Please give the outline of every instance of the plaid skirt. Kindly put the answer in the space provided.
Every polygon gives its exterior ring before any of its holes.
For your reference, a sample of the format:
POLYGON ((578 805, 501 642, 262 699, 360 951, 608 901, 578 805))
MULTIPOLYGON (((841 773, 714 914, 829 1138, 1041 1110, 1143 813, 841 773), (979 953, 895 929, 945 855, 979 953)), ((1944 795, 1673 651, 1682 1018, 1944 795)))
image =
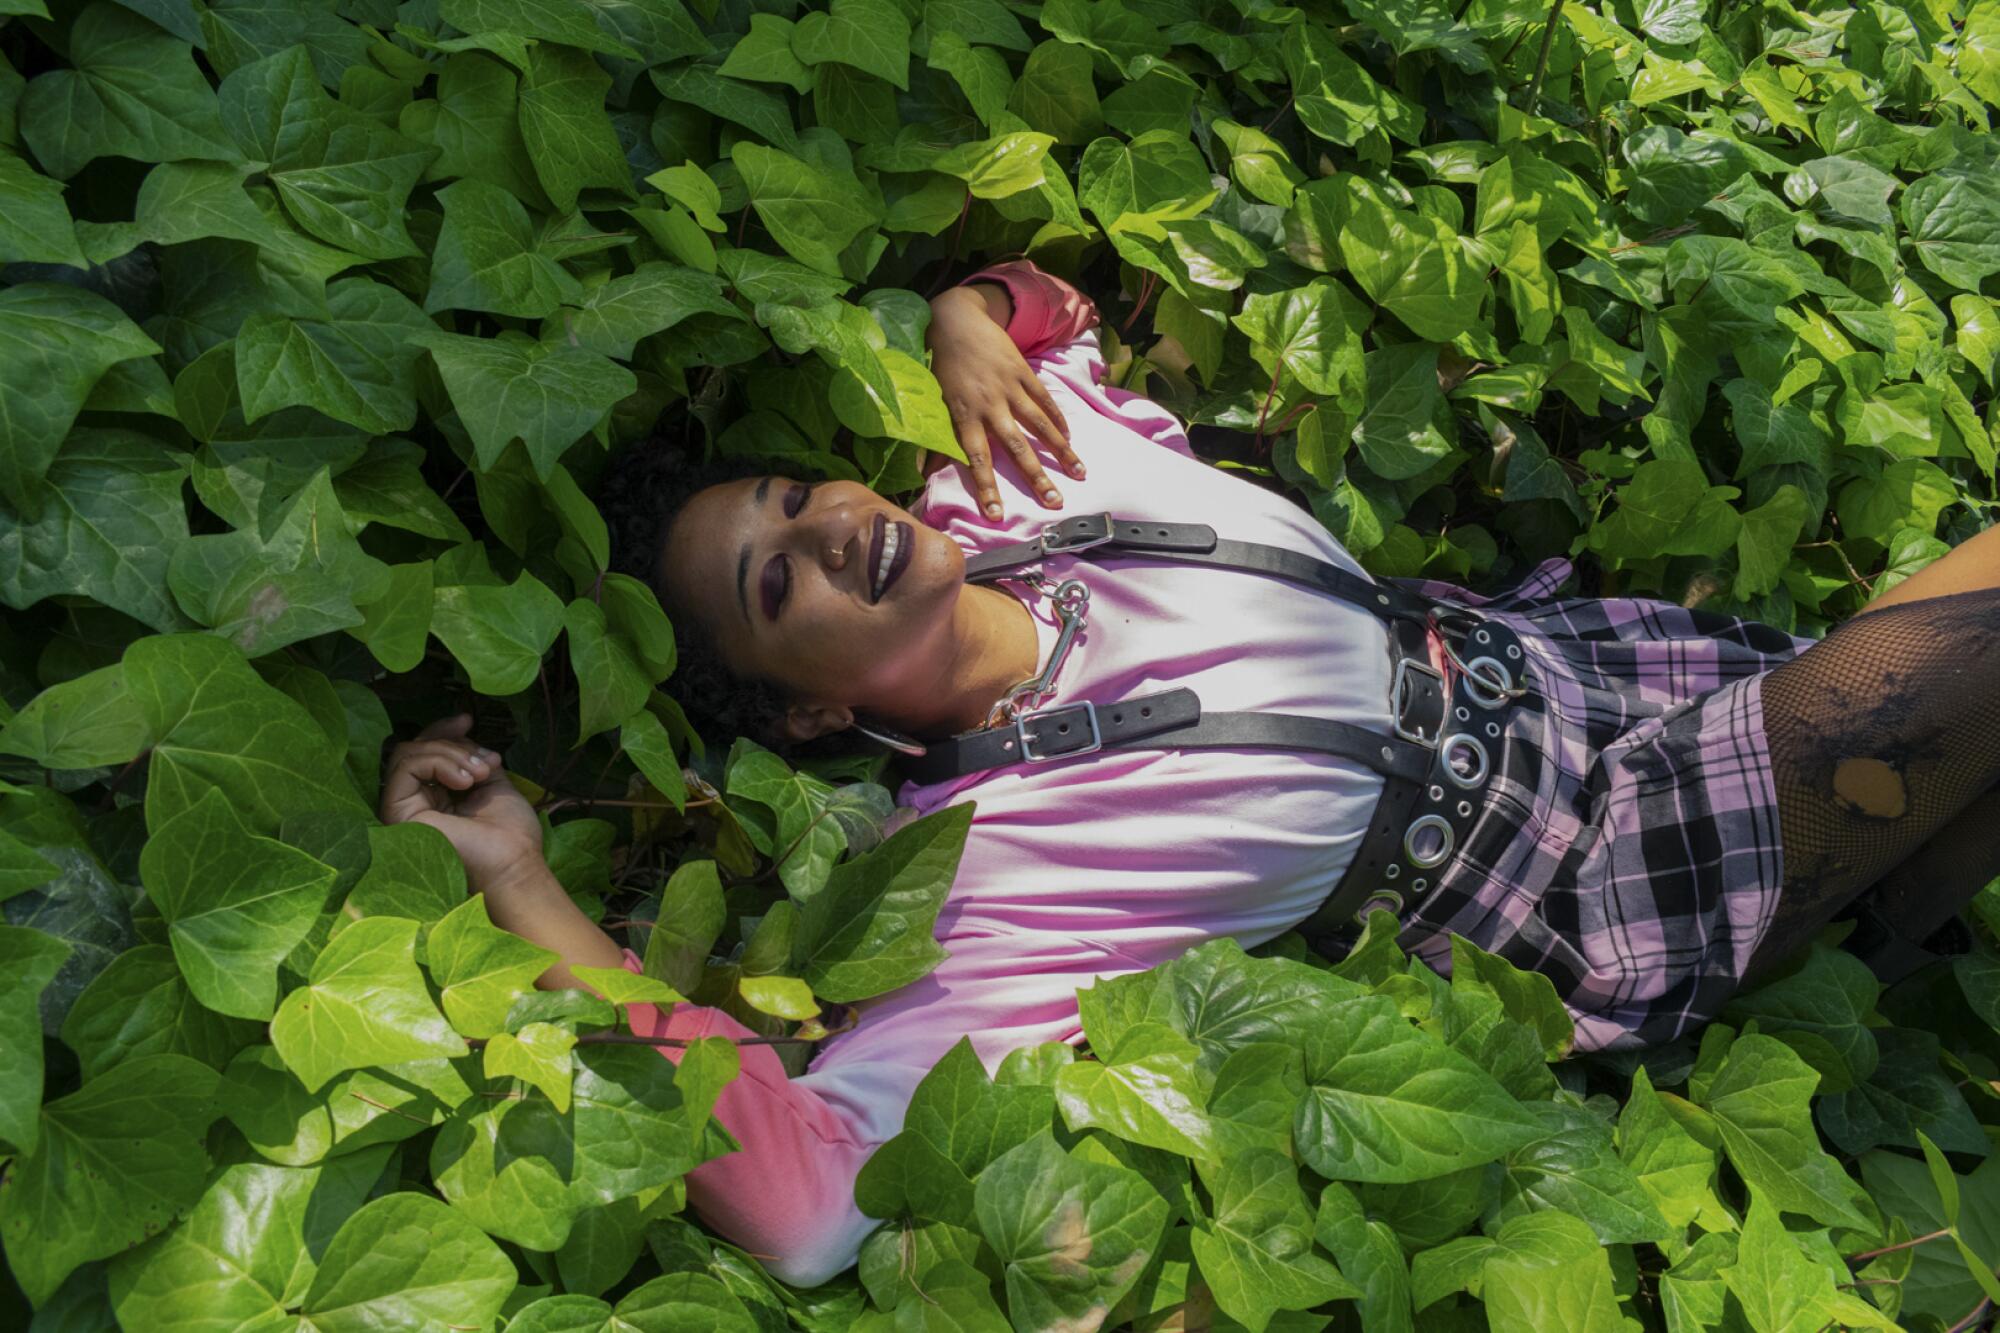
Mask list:
POLYGON ((1434 966, 1448 966, 1452 933, 1550 979, 1576 1020, 1576 1050, 1645 1045, 1667 1040, 1715 1015, 1731 995, 1774 914, 1783 871, 1780 829, 1761 704, 1762 676, 1814 642, 1759 623, 1651 599, 1554 596, 1572 574, 1569 560, 1546 560, 1512 591, 1487 597, 1435 579, 1392 580, 1428 595, 1472 607, 1518 634, 1526 657, 1525 693, 1510 707, 1484 809, 1432 888, 1404 911, 1402 944, 1434 966))

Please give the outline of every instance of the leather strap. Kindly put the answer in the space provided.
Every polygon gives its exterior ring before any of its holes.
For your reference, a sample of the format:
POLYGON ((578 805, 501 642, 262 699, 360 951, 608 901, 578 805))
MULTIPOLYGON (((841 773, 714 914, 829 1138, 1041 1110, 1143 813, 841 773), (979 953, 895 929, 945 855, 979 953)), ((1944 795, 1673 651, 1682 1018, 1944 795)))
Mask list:
MULTIPOLYGON (((1016 725, 962 734, 930 745, 927 754, 904 761, 905 772, 917 782, 937 782, 995 768, 1076 758, 1110 749, 1284 749, 1329 754, 1358 762, 1381 774, 1415 780, 1429 770, 1432 751, 1427 745, 1339 721, 1271 712, 1204 712, 1194 690, 1184 688, 1103 704, 1079 702, 1026 713, 1016 725)), ((1434 737, 1442 702, 1434 696, 1427 712, 1412 719, 1434 737)))
POLYGON ((1431 603, 1423 597, 1393 584, 1373 582, 1328 562, 1282 547, 1219 538, 1209 525, 1134 521, 1103 514, 1072 516, 1046 526, 1042 539, 1000 546, 967 560, 966 577, 969 582, 990 582, 1059 554, 1094 559, 1140 556, 1151 560, 1215 567, 1276 577, 1322 591, 1365 609, 1383 620, 1424 620, 1431 603))

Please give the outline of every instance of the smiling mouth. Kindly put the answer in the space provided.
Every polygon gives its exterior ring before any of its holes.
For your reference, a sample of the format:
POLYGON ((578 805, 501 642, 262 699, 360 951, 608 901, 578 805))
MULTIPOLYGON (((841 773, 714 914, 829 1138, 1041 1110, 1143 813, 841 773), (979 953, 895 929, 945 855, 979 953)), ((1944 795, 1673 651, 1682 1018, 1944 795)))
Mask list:
POLYGON ((876 514, 870 545, 871 603, 879 603, 909 565, 914 551, 915 535, 911 524, 902 521, 890 522, 885 515, 876 514))

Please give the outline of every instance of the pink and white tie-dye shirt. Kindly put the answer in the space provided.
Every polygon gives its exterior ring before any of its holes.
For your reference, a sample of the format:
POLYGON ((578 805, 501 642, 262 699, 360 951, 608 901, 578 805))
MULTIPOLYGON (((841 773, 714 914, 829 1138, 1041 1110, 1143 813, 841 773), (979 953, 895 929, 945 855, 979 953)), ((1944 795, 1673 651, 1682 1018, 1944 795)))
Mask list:
MULTIPOLYGON (((1251 946, 1275 937, 1313 912, 1342 876, 1379 795, 1381 778, 1350 761, 1295 751, 1128 751, 903 788, 899 801, 923 813, 968 800, 977 808, 955 882, 936 927, 950 958, 929 976, 864 1007, 857 1027, 824 1043, 806 1075, 788 1080, 769 1047, 742 1047, 742 1072, 716 1109, 742 1149, 691 1174, 688 1196, 700 1217, 794 1284, 816 1284, 850 1265, 875 1222, 855 1208, 852 1183, 872 1150, 899 1130, 913 1087, 950 1047, 967 1035, 989 1069, 1018 1045, 1081 1039, 1075 991, 1098 978, 1149 969, 1221 935, 1251 946)), ((1088 624, 1061 674, 1054 702, 1106 701, 1179 687, 1196 689, 1206 709, 1298 712, 1388 731, 1389 664, 1383 627, 1359 607, 1277 580, 1238 572, 1135 561, 1055 557, 1045 572, 1082 579, 1091 591, 1088 624)), ((1093 307, 1073 289, 1023 261, 969 278, 1006 284, 1015 308, 1008 331, 1062 409, 1088 479, 1061 478, 1067 512, 1208 523, 1226 537, 1292 548, 1359 572, 1359 566, 1313 517, 1278 495, 1196 460, 1178 421, 1149 399, 1106 386, 1093 307)), ((973 553, 1033 536, 1050 517, 1006 463, 998 467, 1006 517, 986 520, 957 467, 933 473, 914 513, 973 553)), ((670 1016, 634 1005, 634 1029, 659 1036, 749 1035, 719 1010, 680 1005, 670 1016)), ((1045 658, 1056 631, 1046 600, 1013 585, 1036 618, 1045 658)))

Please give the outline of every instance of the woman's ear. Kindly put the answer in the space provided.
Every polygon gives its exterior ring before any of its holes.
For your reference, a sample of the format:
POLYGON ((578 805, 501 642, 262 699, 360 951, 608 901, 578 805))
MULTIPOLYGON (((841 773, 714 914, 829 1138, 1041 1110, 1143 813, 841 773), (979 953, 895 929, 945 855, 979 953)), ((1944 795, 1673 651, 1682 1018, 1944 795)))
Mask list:
POLYGON ((787 708, 775 727, 777 734, 785 740, 796 744, 848 729, 852 725, 853 713, 847 706, 795 704, 787 708))

